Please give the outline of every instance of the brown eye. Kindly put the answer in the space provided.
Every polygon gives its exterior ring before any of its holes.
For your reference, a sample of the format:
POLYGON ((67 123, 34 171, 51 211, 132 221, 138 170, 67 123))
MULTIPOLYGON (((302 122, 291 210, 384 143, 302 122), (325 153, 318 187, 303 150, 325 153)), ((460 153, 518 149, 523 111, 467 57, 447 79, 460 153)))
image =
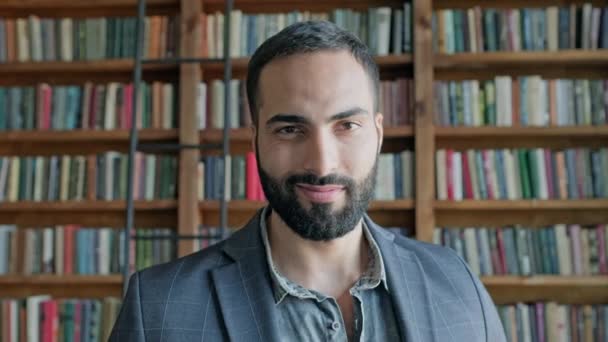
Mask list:
POLYGON ((361 126, 354 122, 344 122, 340 124, 342 130, 349 131, 356 129, 361 126))
POLYGON ((301 129, 295 126, 286 126, 276 130, 277 135, 278 134, 283 135, 290 135, 297 134, 301 133, 301 129))

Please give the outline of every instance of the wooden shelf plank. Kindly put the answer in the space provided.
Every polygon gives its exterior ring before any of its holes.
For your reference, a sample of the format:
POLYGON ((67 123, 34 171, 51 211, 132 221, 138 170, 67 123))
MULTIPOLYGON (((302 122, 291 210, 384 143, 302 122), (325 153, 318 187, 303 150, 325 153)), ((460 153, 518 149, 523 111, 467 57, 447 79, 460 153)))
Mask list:
POLYGON ((479 6, 483 8, 511 9, 514 8, 541 8, 551 6, 560 6, 564 7, 573 4, 581 5, 585 3, 591 3, 598 7, 599 7, 606 3, 601 0, 532 0, 534 1, 526 0, 501 0, 497 1, 495 0, 490 2, 486 1, 458 0, 433 0, 433 7, 435 10, 444 9, 467 9, 475 6, 479 6))
POLYGON ((414 127, 412 126, 394 126, 390 127, 384 127, 384 139, 399 138, 410 138, 414 137, 414 127))
MULTIPOLYGON (((124 227, 126 218, 126 201, 76 201, 54 202, 34 202, 25 201, 21 202, 1 202, 0 207, 0 224, 14 224, 25 227, 36 227, 50 225, 75 224, 92 227, 111 227, 120 228, 124 227)), ((135 227, 176 227, 177 202, 173 200, 158 200, 156 201, 135 201, 135 227)))
POLYGON ((486 276, 482 277, 483 283, 487 286, 524 286, 528 287, 533 286, 541 287, 548 286, 554 287, 565 286, 571 286, 592 287, 599 286, 608 287, 608 276, 570 276, 548 275, 536 275, 534 276, 486 276))
POLYGON ((594 51, 584 50, 564 50, 555 52, 500 52, 462 53, 450 55, 434 55, 434 80, 467 80, 471 79, 484 80, 492 80, 498 75, 507 75, 513 77, 532 75, 538 75, 544 78, 576 78, 602 79, 608 77, 608 50, 598 50, 594 51))
POLYGON ((466 138, 477 139, 483 137, 492 137, 496 138, 509 137, 517 138, 524 137, 534 137, 540 139, 547 137, 608 137, 608 125, 594 126, 540 127, 445 127, 439 126, 435 127, 435 135, 439 138, 466 138))
MULTIPOLYGON (((24 62, 0 63, 0 86, 31 86, 39 83, 58 84, 83 84, 88 81, 96 83, 121 82, 127 83, 133 80, 134 59, 110 59, 108 60, 95 60, 66 62, 60 61, 38 62, 24 62)), ((177 81, 177 64, 144 64, 143 69, 143 80, 148 81, 158 81, 173 82, 177 81)))
POLYGON ((479 68, 499 65, 518 66, 543 65, 558 65, 562 66, 567 65, 585 65, 608 66, 608 51, 604 50, 562 50, 555 52, 544 51, 540 52, 494 52, 472 53, 460 53, 448 55, 444 54, 438 54, 434 56, 434 64, 435 68, 475 67, 479 68))
POLYGON ((78 285, 118 284, 122 284, 122 275, 64 275, 42 274, 40 275, 10 275, 0 276, 0 285, 7 285, 12 284, 16 285, 41 284, 48 284, 65 285, 69 284, 78 285))
MULTIPOLYGON (((106 72, 119 72, 132 73, 134 68, 134 63, 133 59, 111 59, 109 60, 92 60, 67 62, 61 61, 28 62, 0 63, 0 74, 31 73, 47 73, 56 72, 83 73, 106 72)), ((176 70, 176 65, 170 64, 144 64, 143 69, 147 71, 158 70, 176 70)))
POLYGON ((68 275, 31 275, 27 276, 19 275, 9 275, 7 276, 0 276, 0 297, 6 297, 21 298, 33 295, 42 294, 48 294, 55 298, 102 298, 110 296, 117 297, 121 297, 122 287, 122 276, 118 275, 98 276, 68 275))
MULTIPOLYGON (((251 141, 251 137, 252 133, 250 128, 244 127, 240 128, 230 129, 229 131, 230 143, 241 143, 245 142, 247 143, 251 141)), ((201 143, 218 143, 222 141, 223 129, 217 129, 210 128, 210 129, 201 130, 199 133, 201 143)))
MULTIPOLYGON (((299 0, 281 1, 283 0, 235 0, 234 7, 248 13, 272 13, 287 12, 297 10, 303 11, 305 10, 315 12, 323 12, 339 8, 348 8, 360 10, 366 10, 370 7, 391 6, 397 8, 403 6, 403 2, 399 0, 337 0, 321 1, 299 0)), ((210 13, 217 11, 223 11, 225 7, 223 0, 205 0, 203 7, 205 12, 210 13)))
MULTIPOLYGON (((98 0, 94 1, 84 0, 30 0, 26 1, 18 0, 3 0, 0 4, 0 10, 21 8, 24 9, 29 9, 41 7, 58 8, 66 8, 70 7, 77 8, 88 8, 111 7, 133 7, 137 6, 137 0, 98 0)), ((179 6, 179 0, 146 0, 146 6, 172 5, 179 6)))
POLYGON ((473 200, 451 201, 445 201, 439 200, 435 201, 435 209, 442 210, 461 210, 472 211, 495 210, 525 210, 529 211, 540 210, 583 210, 604 209, 608 210, 608 199, 583 199, 579 200, 473 200))
POLYGON ((608 199, 585 199, 583 200, 517 200, 513 201, 503 200, 492 200, 478 201, 474 200, 452 201, 435 201, 435 211, 437 226, 498 226, 520 224, 525 226, 536 227, 558 224, 577 224, 590 225, 608 222, 608 199))
MULTIPOLYGON (((49 130, 45 131, 39 130, 34 130, 30 131, 10 131, 0 132, 0 143, 17 142, 22 142, 26 143, 31 142, 49 143, 56 142, 65 142, 74 143, 85 142, 90 143, 110 141, 117 141, 124 142, 129 141, 130 130, 76 130, 54 131, 49 130)), ((177 139, 177 129, 141 129, 138 133, 139 141, 146 141, 171 140, 177 139)))
POLYGON ((510 304, 518 302, 553 301, 569 304, 581 304, 604 303, 608 302, 608 276, 544 276, 537 276, 526 277, 516 276, 490 276, 481 278, 496 304, 510 304))
MULTIPOLYGON (((127 152, 130 136, 130 130, 80 130, 58 131, 46 131, 35 130, 31 131, 10 131, 0 132, 0 155, 39 155, 76 154, 87 155, 111 151, 127 152)), ((178 134, 176 129, 143 129, 138 132, 139 142, 177 142, 178 134)))
MULTIPOLYGON (((88 211, 92 210, 107 211, 121 211, 126 210, 126 201, 122 200, 108 201, 103 201, 79 201, 35 202, 31 201, 11 202, 2 202, 0 208, 0 212, 13 211, 30 211, 34 212, 47 211, 88 211)), ((156 200, 152 201, 135 201, 135 210, 158 210, 175 209, 177 205, 175 200, 156 200)))
MULTIPOLYGON (((43 17, 93 17, 116 16, 137 16, 137 0, 98 0, 94 1, 80 0, 30 0, 26 1, 12 0, 3 0, 0 4, 0 15, 6 17, 26 17, 29 15, 35 15, 43 17)), ((179 0, 146 0, 146 9, 147 15, 174 14, 178 12, 180 3, 179 0)))
POLYGON ((542 127, 435 127, 436 148, 448 148, 457 150, 476 149, 481 148, 486 149, 509 148, 544 148, 561 149, 581 147, 592 148, 601 148, 608 145, 608 125, 596 126, 542 127))

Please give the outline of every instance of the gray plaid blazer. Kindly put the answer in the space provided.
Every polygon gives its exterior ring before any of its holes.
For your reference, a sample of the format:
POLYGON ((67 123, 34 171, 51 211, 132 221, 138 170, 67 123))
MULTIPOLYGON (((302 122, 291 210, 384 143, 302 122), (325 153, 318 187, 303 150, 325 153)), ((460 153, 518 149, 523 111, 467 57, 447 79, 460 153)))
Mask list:
MULTIPOLYGON (((278 341, 276 311, 263 244, 261 240, 259 218, 260 210, 248 224, 225 241, 201 251, 166 264, 155 266, 136 273, 131 277, 124 302, 110 337, 110 341, 278 341)), ((365 219, 383 255, 390 294, 394 303, 402 341, 505 341, 505 335, 495 307, 485 288, 456 254, 449 249, 403 237, 377 226, 366 215, 365 219)))

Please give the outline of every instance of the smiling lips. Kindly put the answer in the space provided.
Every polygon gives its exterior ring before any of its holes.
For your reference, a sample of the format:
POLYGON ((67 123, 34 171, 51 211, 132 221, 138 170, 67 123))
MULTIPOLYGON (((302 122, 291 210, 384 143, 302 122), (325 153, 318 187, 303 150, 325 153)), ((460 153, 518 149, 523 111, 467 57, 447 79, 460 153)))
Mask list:
POLYGON ((344 186, 337 185, 333 185, 317 186, 305 184, 296 184, 297 187, 302 194, 308 199, 313 202, 326 203, 335 201, 338 197, 344 190, 344 186))

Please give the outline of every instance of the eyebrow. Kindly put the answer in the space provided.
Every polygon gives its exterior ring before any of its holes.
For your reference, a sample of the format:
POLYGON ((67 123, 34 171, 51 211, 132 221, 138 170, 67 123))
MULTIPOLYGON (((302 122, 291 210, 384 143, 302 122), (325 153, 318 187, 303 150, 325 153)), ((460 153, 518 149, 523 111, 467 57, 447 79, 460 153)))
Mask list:
MULTIPOLYGON (((309 119, 301 115, 295 114, 280 113, 270 118, 266 123, 266 128, 276 123, 289 123, 310 124, 311 122, 309 119)), ((342 120, 356 115, 368 114, 368 111, 360 107, 354 107, 352 108, 338 113, 333 115, 326 120, 326 124, 327 123, 334 121, 342 120)))

